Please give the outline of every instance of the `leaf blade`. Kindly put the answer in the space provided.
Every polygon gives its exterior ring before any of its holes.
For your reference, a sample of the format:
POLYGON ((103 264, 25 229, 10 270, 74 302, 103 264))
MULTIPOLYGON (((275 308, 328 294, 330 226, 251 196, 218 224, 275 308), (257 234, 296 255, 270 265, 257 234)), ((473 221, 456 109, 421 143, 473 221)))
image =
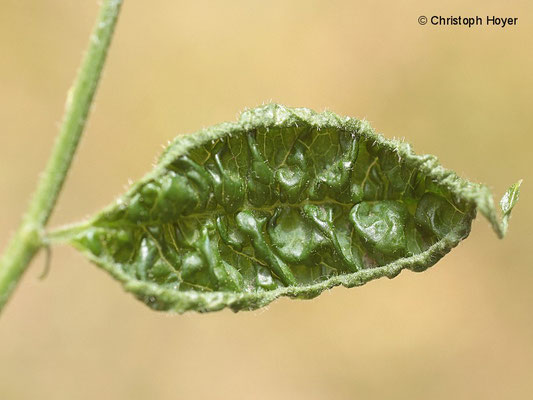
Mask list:
POLYGON ((123 283, 125 288, 153 308, 178 311, 214 311, 228 306, 236 311, 262 307, 280 296, 311 298, 334 286, 354 287, 383 276, 394 277, 404 269, 422 271, 431 266, 467 236, 477 208, 489 218, 501 238, 504 234, 511 210, 518 198, 519 184, 507 193, 501 222, 496 216, 491 195, 486 187, 469 182, 440 166, 434 156, 416 156, 407 144, 378 136, 365 121, 341 117, 329 112, 318 114, 306 109, 291 109, 272 104, 245 112, 237 123, 225 123, 191 135, 179 137, 167 148, 154 170, 138 182, 122 197, 67 239, 90 259, 123 283))

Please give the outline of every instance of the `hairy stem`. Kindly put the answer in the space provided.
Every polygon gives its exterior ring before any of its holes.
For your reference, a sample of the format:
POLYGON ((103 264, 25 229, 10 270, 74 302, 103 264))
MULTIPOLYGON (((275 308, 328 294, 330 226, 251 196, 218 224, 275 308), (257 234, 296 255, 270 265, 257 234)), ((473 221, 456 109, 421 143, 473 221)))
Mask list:
POLYGON ((68 93, 64 115, 60 130, 47 165, 41 177, 28 209, 19 228, 7 246, 4 254, 0 260, 0 312, 6 303, 33 257, 43 245, 42 233, 55 205, 85 126, 90 107, 97 87, 123 0, 103 0, 99 15, 90 38, 90 43, 74 83, 68 93))

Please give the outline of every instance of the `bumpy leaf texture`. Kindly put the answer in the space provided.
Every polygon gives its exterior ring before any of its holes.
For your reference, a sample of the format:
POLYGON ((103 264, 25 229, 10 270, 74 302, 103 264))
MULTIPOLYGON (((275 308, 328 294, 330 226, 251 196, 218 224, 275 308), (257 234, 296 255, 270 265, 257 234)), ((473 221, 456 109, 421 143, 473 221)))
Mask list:
POLYGON ((498 215, 487 187, 461 179, 453 172, 441 167, 434 156, 414 154, 407 143, 386 139, 374 132, 367 122, 339 116, 329 112, 317 113, 305 108, 292 109, 271 104, 244 112, 237 123, 226 123, 192 134, 177 137, 164 153, 154 170, 137 183, 111 206, 88 222, 68 231, 64 236, 93 261, 121 282, 125 288, 154 309, 207 312, 229 307, 235 311, 258 309, 282 295, 307 300, 334 286, 354 287, 383 276, 393 278, 404 269, 423 271, 434 264, 469 234, 472 221, 478 209, 487 217, 500 237, 504 235, 511 210, 518 199, 519 183, 511 187, 501 202, 502 220, 498 215))

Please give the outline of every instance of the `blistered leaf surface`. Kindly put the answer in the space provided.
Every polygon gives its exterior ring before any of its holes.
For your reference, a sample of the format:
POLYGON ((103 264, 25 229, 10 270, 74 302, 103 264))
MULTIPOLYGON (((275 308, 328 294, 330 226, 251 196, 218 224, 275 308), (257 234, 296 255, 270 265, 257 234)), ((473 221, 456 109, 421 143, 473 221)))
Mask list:
POLYGON ((496 215, 490 193, 484 186, 471 183, 440 167, 433 156, 416 156, 405 143, 385 139, 374 133, 366 122, 327 113, 318 114, 306 109, 290 109, 275 104, 244 112, 237 123, 227 123, 190 135, 178 137, 165 152, 154 170, 130 189, 128 193, 88 223, 72 231, 67 237, 91 259, 123 283, 126 289, 155 309, 211 311, 230 306, 233 310, 248 310, 260 307, 283 295, 299 298, 311 298, 336 285, 352 287, 383 276, 394 277, 404 268, 421 271, 432 265, 469 234, 471 222, 478 208, 490 219, 498 234, 504 235, 510 212, 518 197, 518 185, 512 186, 502 200, 503 222, 496 215))

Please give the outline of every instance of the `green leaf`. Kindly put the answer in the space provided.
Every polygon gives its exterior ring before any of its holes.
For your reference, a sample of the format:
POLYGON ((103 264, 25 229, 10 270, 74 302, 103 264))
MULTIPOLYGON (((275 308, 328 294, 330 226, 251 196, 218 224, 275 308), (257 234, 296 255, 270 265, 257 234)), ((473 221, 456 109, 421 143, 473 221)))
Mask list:
POLYGON ((138 182, 122 197, 87 223, 56 234, 77 247, 90 259, 121 281, 125 288, 154 309, 178 311, 213 311, 228 307, 236 311, 260 308, 280 296, 309 299, 334 286, 354 287, 383 276, 393 278, 403 270, 422 271, 434 264, 469 234, 477 208, 487 217, 501 238, 505 233, 510 212, 518 198, 520 183, 512 186, 501 201, 503 220, 498 219, 489 189, 484 186, 469 182, 440 166, 434 156, 413 154, 408 144, 378 136, 367 122, 338 116, 330 112, 318 113, 303 108, 295 109, 271 104, 244 112, 237 123, 225 123, 190 135, 180 136, 167 148, 154 170, 138 182))

